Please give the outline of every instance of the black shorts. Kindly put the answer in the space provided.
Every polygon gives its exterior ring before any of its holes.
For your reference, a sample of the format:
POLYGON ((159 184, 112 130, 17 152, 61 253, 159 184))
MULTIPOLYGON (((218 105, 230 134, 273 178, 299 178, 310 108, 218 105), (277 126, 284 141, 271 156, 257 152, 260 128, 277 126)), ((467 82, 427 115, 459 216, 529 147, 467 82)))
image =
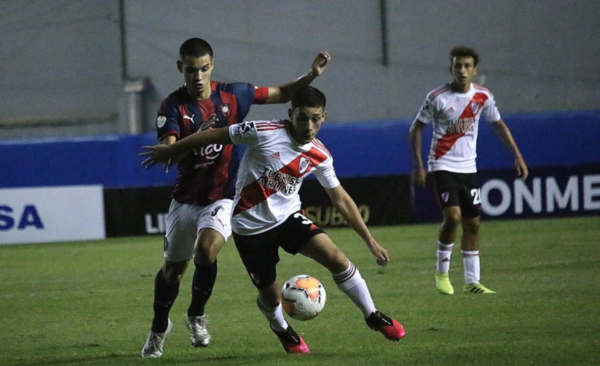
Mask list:
POLYGON ((442 209, 452 206, 460 206, 462 216, 466 218, 473 218, 479 216, 481 211, 481 205, 480 190, 477 173, 457 173, 446 171, 434 171, 433 175, 435 186, 434 190, 436 198, 442 209))
POLYGON ((255 286, 260 289, 270 286, 276 279, 276 266, 279 261, 279 246, 287 252, 294 255, 313 237, 321 233, 325 232, 299 211, 287 217, 283 223, 268 231, 259 234, 246 236, 233 233, 235 244, 243 263, 255 286))

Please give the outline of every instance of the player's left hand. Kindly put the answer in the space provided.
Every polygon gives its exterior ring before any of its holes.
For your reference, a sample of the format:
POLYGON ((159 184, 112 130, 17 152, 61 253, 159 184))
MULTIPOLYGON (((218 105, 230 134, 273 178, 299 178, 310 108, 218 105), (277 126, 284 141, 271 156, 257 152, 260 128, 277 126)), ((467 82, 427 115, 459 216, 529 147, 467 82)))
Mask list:
POLYGON ((215 125, 218 120, 216 114, 212 114, 212 115, 208 117, 206 121, 204 121, 200 127, 197 132, 201 132, 206 130, 210 130, 214 129, 215 125))
POLYGON ((327 51, 324 51, 319 53, 313 62, 311 71, 313 76, 320 76, 329 62, 331 61, 331 57, 327 51))
POLYGON ((170 152, 169 146, 158 144, 160 145, 148 146, 143 146, 142 149, 146 150, 138 155, 143 157, 147 156, 148 158, 141 162, 146 169, 151 167, 157 163, 163 163, 165 171, 167 171, 172 159, 172 155, 170 152))

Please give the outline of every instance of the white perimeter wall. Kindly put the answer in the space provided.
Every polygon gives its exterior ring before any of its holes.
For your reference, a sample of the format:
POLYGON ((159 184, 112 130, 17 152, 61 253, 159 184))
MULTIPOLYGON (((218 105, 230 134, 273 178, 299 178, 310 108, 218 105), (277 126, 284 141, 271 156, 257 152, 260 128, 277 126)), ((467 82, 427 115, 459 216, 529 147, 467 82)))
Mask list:
MULTIPOLYGON (((246 81, 261 85, 279 85, 306 72, 318 50, 328 50, 334 59, 325 74, 313 84, 328 94, 329 121, 352 121, 413 118, 427 91, 450 80, 448 54, 450 47, 460 44, 472 45, 483 57, 478 71, 483 83, 492 90, 503 113, 600 108, 600 0, 559 0, 488 0, 472 1, 450 0, 387 0, 389 63, 387 67, 382 64, 382 56, 379 0, 169 0, 125 0, 127 59, 127 72, 132 77, 150 79, 151 87, 144 95, 144 128, 151 131, 158 102, 183 82, 175 67, 179 45, 187 38, 196 36, 207 39, 214 47, 216 67, 212 78, 225 81, 246 81)), ((94 117, 118 114, 121 120, 127 120, 121 82, 121 65, 117 0, 83 0, 27 1, 7 0, 0 3, 0 122, 58 116, 94 117)), ((285 116, 285 106, 254 106, 248 118, 276 118, 285 116)), ((6 136, 6 129, 0 128, 0 137, 6 136)))

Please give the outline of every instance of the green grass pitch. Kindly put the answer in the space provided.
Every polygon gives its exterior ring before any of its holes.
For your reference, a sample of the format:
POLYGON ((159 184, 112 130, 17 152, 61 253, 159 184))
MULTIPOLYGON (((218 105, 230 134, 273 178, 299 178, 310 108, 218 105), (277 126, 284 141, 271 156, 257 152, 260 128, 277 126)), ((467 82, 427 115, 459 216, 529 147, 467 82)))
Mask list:
MULTIPOLYGON (((289 321, 311 347, 311 354, 303 356, 286 355, 255 305, 256 292, 246 274, 231 240, 219 256, 219 275, 213 296, 207 308, 211 321, 212 344, 206 349, 195 349, 190 344, 183 320, 190 297, 191 267, 186 276, 171 314, 175 327, 167 340, 163 358, 144 360, 139 355, 151 323, 154 276, 162 262, 162 239, 158 236, 117 238, 100 241, 8 246, 0 246, 0 365, 237 365, 362 365, 600 365, 600 216, 578 218, 496 221, 484 222, 481 229, 482 283, 499 292, 495 295, 467 295, 459 291, 453 296, 442 296, 435 291, 433 273, 438 224, 371 228, 373 234, 389 251, 392 260, 387 268, 379 268, 357 235, 347 228, 326 230, 333 239, 357 265, 369 286, 377 307, 403 324, 408 334, 402 342, 389 342, 381 335, 367 328, 358 310, 336 287, 327 271, 304 257, 283 253, 279 268, 280 283, 294 275, 306 273, 321 279, 327 291, 328 302, 321 316, 307 322, 289 321)), ((456 290, 462 289, 462 261, 457 245, 454 252, 450 275, 456 290)))

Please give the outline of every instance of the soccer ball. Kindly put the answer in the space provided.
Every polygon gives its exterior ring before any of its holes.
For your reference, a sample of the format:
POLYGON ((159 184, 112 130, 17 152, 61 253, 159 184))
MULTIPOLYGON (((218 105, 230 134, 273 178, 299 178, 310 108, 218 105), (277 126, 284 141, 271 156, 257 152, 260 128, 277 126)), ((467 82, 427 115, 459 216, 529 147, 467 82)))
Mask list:
POLYGON ((318 279, 308 275, 298 275, 285 282, 282 289, 282 295, 283 299, 282 304, 284 311, 291 317, 298 320, 307 320, 312 319, 321 313, 326 303, 326 293, 324 288, 318 279))

